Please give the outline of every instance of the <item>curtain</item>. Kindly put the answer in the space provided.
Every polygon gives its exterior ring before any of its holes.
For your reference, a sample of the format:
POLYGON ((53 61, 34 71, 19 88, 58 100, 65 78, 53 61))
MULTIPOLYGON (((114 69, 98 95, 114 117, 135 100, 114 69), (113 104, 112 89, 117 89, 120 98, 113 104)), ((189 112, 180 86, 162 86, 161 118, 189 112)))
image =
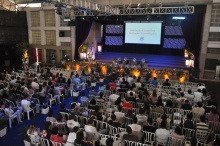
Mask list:
POLYGON ((92 21, 88 20, 90 19, 83 20, 79 18, 76 18, 76 29, 75 33, 76 32, 75 36, 76 36, 75 50, 75 54, 74 58, 77 59, 79 59, 79 53, 78 49, 80 46, 86 39, 90 31, 92 25, 92 21))
POLYGON ((201 41, 202 35, 201 37, 202 31, 202 26, 204 19, 204 13, 196 13, 194 14, 184 16, 187 18, 184 20, 182 20, 181 25, 186 42, 186 49, 188 49, 194 54, 195 58, 194 66, 195 68, 199 68, 199 56, 201 48, 201 41))

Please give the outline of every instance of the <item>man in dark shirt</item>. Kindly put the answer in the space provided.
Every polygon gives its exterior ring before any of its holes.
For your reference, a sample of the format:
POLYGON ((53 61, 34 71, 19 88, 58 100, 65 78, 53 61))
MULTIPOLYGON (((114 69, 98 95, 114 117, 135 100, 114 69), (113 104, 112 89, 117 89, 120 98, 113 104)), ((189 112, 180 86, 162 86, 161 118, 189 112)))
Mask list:
POLYGON ((66 82, 65 78, 64 78, 62 73, 61 72, 59 79, 58 77, 58 82, 61 83, 65 83, 66 82))
POLYGON ((126 128, 126 132, 129 134, 124 134, 123 137, 124 140, 133 141, 138 142, 139 140, 137 136, 132 134, 132 130, 131 127, 127 126, 126 128))
POLYGON ((115 128, 121 127, 121 124, 120 123, 116 121, 116 115, 112 114, 114 115, 111 115, 111 120, 108 121, 108 124, 114 127, 117 127, 115 128))
POLYGON ((121 84, 125 85, 126 88, 128 88, 129 84, 126 80, 125 82, 125 78, 122 78, 122 80, 121 84))
POLYGON ((165 79, 167 80, 163 83, 163 87, 166 86, 171 86, 170 82, 169 84, 169 79, 165 79))
POLYGON ((187 115, 187 119, 184 123, 184 127, 183 125, 184 128, 192 129, 196 129, 195 125, 193 123, 192 119, 193 115, 190 113, 188 114, 187 115))
POLYGON ((186 103, 182 104, 181 109, 186 110, 192 110, 192 106, 187 99, 186 101, 185 99, 185 102, 186 103))
POLYGON ((148 118, 147 123, 147 125, 145 126, 143 126, 143 131, 154 133, 155 133, 157 128, 153 126, 153 122, 152 118, 148 118))

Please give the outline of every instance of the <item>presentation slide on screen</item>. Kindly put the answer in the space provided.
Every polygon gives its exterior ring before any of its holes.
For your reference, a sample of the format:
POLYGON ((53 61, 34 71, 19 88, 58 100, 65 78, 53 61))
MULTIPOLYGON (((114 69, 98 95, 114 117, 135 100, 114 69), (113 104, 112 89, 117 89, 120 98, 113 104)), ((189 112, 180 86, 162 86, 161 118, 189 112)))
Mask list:
POLYGON ((143 22, 139 23, 135 22, 126 22, 125 25, 125 43, 143 44, 160 44, 161 42, 161 32, 162 22, 143 22))

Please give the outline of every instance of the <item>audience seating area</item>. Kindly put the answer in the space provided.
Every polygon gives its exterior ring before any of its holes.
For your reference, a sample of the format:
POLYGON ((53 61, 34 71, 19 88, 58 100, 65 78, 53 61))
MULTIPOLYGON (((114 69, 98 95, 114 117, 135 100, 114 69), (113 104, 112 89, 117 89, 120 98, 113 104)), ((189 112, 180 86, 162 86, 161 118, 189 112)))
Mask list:
MULTIPOLYGON (((182 83, 176 80, 157 80, 156 78, 128 76, 117 77, 113 76, 106 77, 105 82, 100 82, 98 73, 92 72, 87 74, 70 70, 54 68, 49 68, 46 70, 42 69, 40 74, 32 70, 28 73, 23 71, 1 74, 1 98, 0 102, 1 110, 4 115, 8 119, 9 127, 12 128, 16 118, 19 124, 23 120, 29 120, 32 116, 39 115, 41 110, 59 104, 60 106, 59 116, 54 118, 53 110, 49 110, 47 118, 45 120, 45 129, 39 129, 32 123, 27 132, 32 145, 48 146, 52 145, 57 146, 97 145, 102 146, 138 146, 169 145, 175 146, 190 145, 194 146, 213 145, 218 145, 220 141, 219 137, 220 131, 219 115, 217 113, 217 106, 215 98, 213 94, 206 90, 205 84, 201 83, 187 82, 182 83), (64 103, 65 98, 72 98, 73 102, 69 103, 70 109, 67 109, 64 103), (96 79, 95 87, 91 83, 92 78, 96 79), (18 110, 22 106, 22 111, 18 110)), ((25 146, 30 143, 25 142, 25 146)))

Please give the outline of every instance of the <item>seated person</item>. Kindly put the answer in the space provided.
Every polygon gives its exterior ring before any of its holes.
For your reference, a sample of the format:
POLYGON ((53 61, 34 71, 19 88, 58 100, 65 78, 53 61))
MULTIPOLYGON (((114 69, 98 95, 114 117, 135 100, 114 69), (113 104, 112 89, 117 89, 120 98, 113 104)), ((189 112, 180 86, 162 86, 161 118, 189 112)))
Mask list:
POLYGON ((154 126, 153 125, 153 119, 152 118, 148 118, 147 121, 147 125, 145 126, 143 126, 143 131, 154 133, 155 133, 157 128, 154 126))
POLYGON ((198 102, 197 105, 198 107, 193 108, 192 111, 193 113, 197 113, 203 115, 205 113, 205 109, 201 106, 203 106, 202 102, 198 102))
POLYGON ((192 93, 191 89, 190 89, 187 91, 188 92, 184 94, 184 96, 188 101, 192 103, 193 102, 194 96, 192 93))
POLYGON ((184 122, 183 128, 184 127, 185 128, 192 129, 196 129, 193 121, 192 120, 193 116, 192 113, 188 113, 190 114, 187 114, 187 118, 184 122))
POLYGON ((97 96, 97 91, 96 93, 95 88, 96 87, 92 86, 90 91, 89 92, 89 97, 90 95, 93 96, 97 96))
POLYGON ((74 144, 82 146, 88 146, 92 145, 92 142, 90 141, 86 141, 82 139, 84 139, 84 135, 82 131, 78 132, 77 133, 76 138, 74 144))
POLYGON ((185 140, 185 136, 183 135, 182 130, 179 126, 176 126, 175 131, 171 133, 171 135, 170 136, 174 138, 180 139, 184 141, 185 140))
POLYGON ((152 112, 154 112, 162 114, 164 113, 163 107, 162 109, 157 101, 156 103, 156 107, 152 109, 151 113, 152 112))
POLYGON ((168 118, 166 114, 163 114, 163 116, 162 114, 160 118, 159 116, 156 120, 158 125, 160 125, 162 121, 166 121, 167 124, 166 124, 168 128, 170 125, 171 119, 168 118))
POLYGON ((73 113, 70 115, 70 119, 68 120, 67 121, 67 126, 69 129, 73 129, 73 127, 78 126, 76 127, 80 127, 80 126, 79 122, 76 121, 76 117, 73 113))
POLYGON ((65 146, 74 146, 74 143, 76 139, 77 133, 79 131, 79 127, 75 126, 74 126, 68 136, 65 146))
POLYGON ((186 110, 192 110, 192 105, 188 102, 190 101, 186 100, 184 101, 186 102, 181 105, 181 109, 186 110))
POLYGON ((212 109, 211 113, 208 113, 208 121, 219 122, 219 115, 217 114, 217 110, 216 109, 212 109))
POLYGON ((123 107, 126 108, 132 109, 133 107, 133 105, 132 104, 128 102, 128 98, 130 97, 126 97, 124 100, 123 107))
POLYGON ((118 107, 118 111, 114 113, 116 117, 116 118, 119 122, 123 123, 125 118, 125 113, 122 112, 122 106, 119 105, 118 107))
POLYGON ((99 106, 95 106, 94 109, 95 110, 91 115, 95 116, 97 120, 102 121, 103 119, 102 113, 99 111, 101 110, 99 106))
POLYGON ((132 131, 132 133, 138 137, 140 140, 142 136, 142 126, 138 124, 137 123, 137 117, 134 116, 132 119, 132 124, 131 124, 127 126, 131 127, 132 131))
POLYGON ((170 136, 170 131, 169 131, 165 128, 167 127, 166 123, 167 125, 166 121, 162 121, 159 129, 157 129, 155 133, 156 135, 156 142, 162 144, 166 144, 169 136, 170 136))
POLYGON ((143 108, 140 108, 139 110, 139 114, 136 115, 137 119, 138 119, 138 123, 141 125, 145 125, 145 124, 147 121, 147 117, 143 108))
POLYGON ((129 101, 136 102, 136 99, 133 93, 133 92, 128 93, 131 95, 127 98, 128 100, 129 101))
POLYGON ((66 104, 65 103, 61 103, 60 106, 60 112, 69 113, 69 112, 66 108, 66 104))
POLYGON ((48 118, 47 116, 46 121, 51 122, 56 122, 56 118, 53 117, 53 110, 49 110, 48 114, 48 118))
POLYGON ((59 131, 58 127, 54 127, 52 130, 52 133, 50 137, 50 140, 54 142, 65 143, 65 141, 62 136, 59 132, 59 131))
POLYGON ((75 115, 81 115, 81 114, 78 110, 79 107, 75 104, 77 103, 73 103, 72 105, 71 103, 71 108, 69 112, 74 114, 75 115))
POLYGON ((121 123, 117 122, 116 117, 116 115, 112 114, 111 116, 111 120, 108 121, 108 124, 112 126, 117 128, 120 127, 121 127, 121 123))
POLYGON ((93 97, 90 101, 89 106, 88 104, 88 109, 92 109, 95 110, 96 105, 97 107, 95 97, 93 97))
POLYGON ((92 139, 94 140, 98 140, 99 136, 98 132, 96 128, 96 127, 93 126, 93 118, 91 118, 88 120, 88 124, 84 126, 86 127, 84 128, 86 133, 88 133, 92 134, 92 139))
POLYGON ((137 136, 132 134, 132 128, 129 126, 127 126, 126 129, 127 134, 124 134, 122 139, 126 140, 131 141, 139 142, 139 140, 137 136))
POLYGON ((41 133, 41 137, 44 138, 48 139, 49 141, 50 139, 50 137, 52 133, 51 127, 52 129, 51 121, 50 123, 49 121, 45 123, 45 126, 41 133))

